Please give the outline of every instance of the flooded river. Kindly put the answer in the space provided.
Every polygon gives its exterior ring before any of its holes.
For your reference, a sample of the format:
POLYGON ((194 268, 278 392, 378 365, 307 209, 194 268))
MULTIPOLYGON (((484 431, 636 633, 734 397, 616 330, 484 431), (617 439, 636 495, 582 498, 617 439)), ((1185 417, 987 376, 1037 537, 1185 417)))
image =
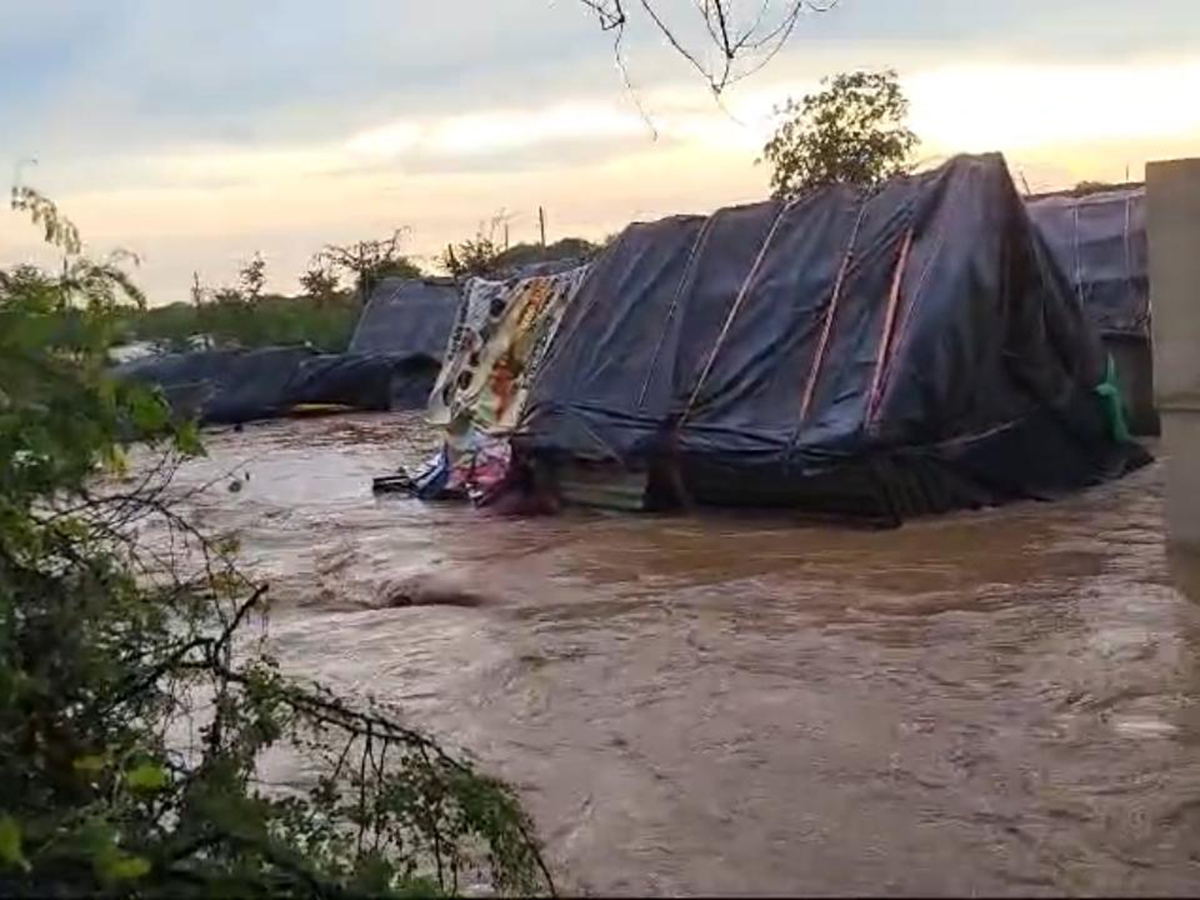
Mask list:
POLYGON ((204 526, 239 531, 248 567, 271 582, 273 648, 288 670, 399 703, 410 717, 520 786, 565 891, 604 893, 1193 894, 1200 886, 1200 610, 1173 588, 1163 543, 1160 466, 1056 504, 1028 504, 913 523, 893 532, 799 527, 778 516, 667 517, 574 511, 552 518, 513 520, 458 506, 371 495, 370 478, 424 457, 435 441, 414 416, 392 414, 274 422, 208 435, 209 458, 185 465, 180 481, 198 484, 230 470, 250 477, 235 494, 223 479, 193 504, 204 526))

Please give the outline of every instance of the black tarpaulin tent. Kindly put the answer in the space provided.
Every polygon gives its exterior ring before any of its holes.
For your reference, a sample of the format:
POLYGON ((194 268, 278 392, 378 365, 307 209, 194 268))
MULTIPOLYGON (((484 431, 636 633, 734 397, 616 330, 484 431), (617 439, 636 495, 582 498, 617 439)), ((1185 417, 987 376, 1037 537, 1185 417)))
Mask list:
POLYGON ((307 347, 276 347, 251 350, 234 349, 202 351, 145 358, 115 367, 114 376, 160 387, 175 411, 205 423, 237 423, 286 415, 298 407, 316 405, 371 410, 418 408, 424 404, 437 370, 425 356, 403 356, 379 353, 321 354, 307 347))
POLYGON ((1083 195, 1055 194, 1032 198, 1026 202, 1030 218, 1088 313, 1104 335, 1117 334, 1149 339, 1149 302, 1148 249, 1145 218, 1145 188, 1139 184, 1114 190, 1083 195))
POLYGON ((438 363, 445 351, 460 301, 457 289, 450 280, 431 280, 387 278, 379 283, 371 293, 360 317, 348 349, 349 353, 384 353, 403 356, 422 355, 438 363))
POLYGON ((345 354, 321 354, 307 347, 281 347, 204 351, 147 358, 116 367, 115 375, 161 386, 174 407, 205 422, 234 423, 285 415, 299 406, 337 406, 368 410, 411 409, 423 406, 436 379, 459 303, 457 289, 448 281, 387 278, 372 293, 345 354))
POLYGON ((514 444, 524 459, 591 461, 647 473, 650 505, 690 501, 740 505, 779 505, 892 518, 1058 493, 1119 474, 1146 455, 1119 437, 1107 405, 1094 389, 1105 379, 1104 351, 1075 294, 1031 225, 1001 156, 958 157, 933 172, 892 180, 873 193, 835 186, 786 205, 776 201, 721 210, 710 217, 677 217, 631 226, 596 261, 569 308, 537 376, 514 444))
POLYGON ((1081 195, 1070 192, 1028 198, 1026 204, 1031 220, 1089 316, 1100 332, 1106 348, 1114 359, 1131 429, 1138 434, 1158 434, 1159 424, 1154 398, 1150 318, 1149 281, 1144 185, 1133 184, 1081 195))
POLYGON ((160 387, 176 412, 205 422, 230 423, 282 415, 288 409, 287 388, 298 366, 317 353, 304 347, 277 347, 254 350, 228 349, 206 350, 149 357, 118 366, 113 370, 116 377, 160 387))

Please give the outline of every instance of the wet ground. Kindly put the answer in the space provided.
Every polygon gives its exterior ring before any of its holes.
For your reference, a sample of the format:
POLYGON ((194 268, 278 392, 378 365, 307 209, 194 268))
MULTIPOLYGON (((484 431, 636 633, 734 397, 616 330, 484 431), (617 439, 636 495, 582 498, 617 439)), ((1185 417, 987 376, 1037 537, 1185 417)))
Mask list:
POLYGON ((892 532, 800 527, 779 516, 660 517, 579 512, 543 519, 504 519, 464 507, 371 495, 370 478, 423 458, 435 441, 412 415, 356 415, 262 424, 207 436, 209 459, 187 464, 178 478, 193 485, 231 471, 251 476, 235 494, 222 479, 195 503, 204 525, 239 532, 250 568, 271 581, 273 647, 289 670, 399 702, 410 716, 520 786, 565 890, 604 893, 1194 894, 1200 878, 1200 609, 1174 589, 1163 544, 1160 466, 1056 504, 1027 504, 912 523, 892 532))

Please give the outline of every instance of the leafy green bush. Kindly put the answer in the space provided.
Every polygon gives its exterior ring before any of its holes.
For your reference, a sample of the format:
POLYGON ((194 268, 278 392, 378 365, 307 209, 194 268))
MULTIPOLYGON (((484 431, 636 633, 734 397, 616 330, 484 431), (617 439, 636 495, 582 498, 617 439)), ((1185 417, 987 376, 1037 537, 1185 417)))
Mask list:
POLYGON ((118 265, 82 259, 77 235, 46 200, 28 191, 14 195, 13 205, 30 213, 67 257, 61 277, 23 268, 0 273, 0 895, 275 896, 413 895, 457 892, 467 877, 513 893, 553 890, 529 822, 511 789, 449 754, 420 732, 404 727, 377 705, 355 706, 320 688, 286 678, 245 625, 262 609, 268 586, 254 583, 237 570, 232 543, 207 539, 175 511, 170 476, 182 459, 202 451, 192 425, 172 423, 161 396, 104 377, 106 349, 128 307, 141 305, 141 297, 118 265), (286 789, 264 783, 264 755, 271 750, 317 765, 312 783, 286 789), (132 441, 147 442, 157 461, 132 476, 124 454, 132 441))

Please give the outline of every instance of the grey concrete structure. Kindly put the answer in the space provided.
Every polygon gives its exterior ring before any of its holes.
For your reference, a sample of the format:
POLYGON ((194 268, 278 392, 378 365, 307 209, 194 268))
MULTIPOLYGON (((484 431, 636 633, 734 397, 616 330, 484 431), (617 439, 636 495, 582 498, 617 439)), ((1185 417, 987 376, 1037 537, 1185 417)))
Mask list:
POLYGON ((1162 452, 1166 459, 1166 505, 1170 540, 1184 551, 1200 549, 1200 158, 1148 164, 1147 169, 1147 202, 1155 389, 1162 426, 1162 452))

